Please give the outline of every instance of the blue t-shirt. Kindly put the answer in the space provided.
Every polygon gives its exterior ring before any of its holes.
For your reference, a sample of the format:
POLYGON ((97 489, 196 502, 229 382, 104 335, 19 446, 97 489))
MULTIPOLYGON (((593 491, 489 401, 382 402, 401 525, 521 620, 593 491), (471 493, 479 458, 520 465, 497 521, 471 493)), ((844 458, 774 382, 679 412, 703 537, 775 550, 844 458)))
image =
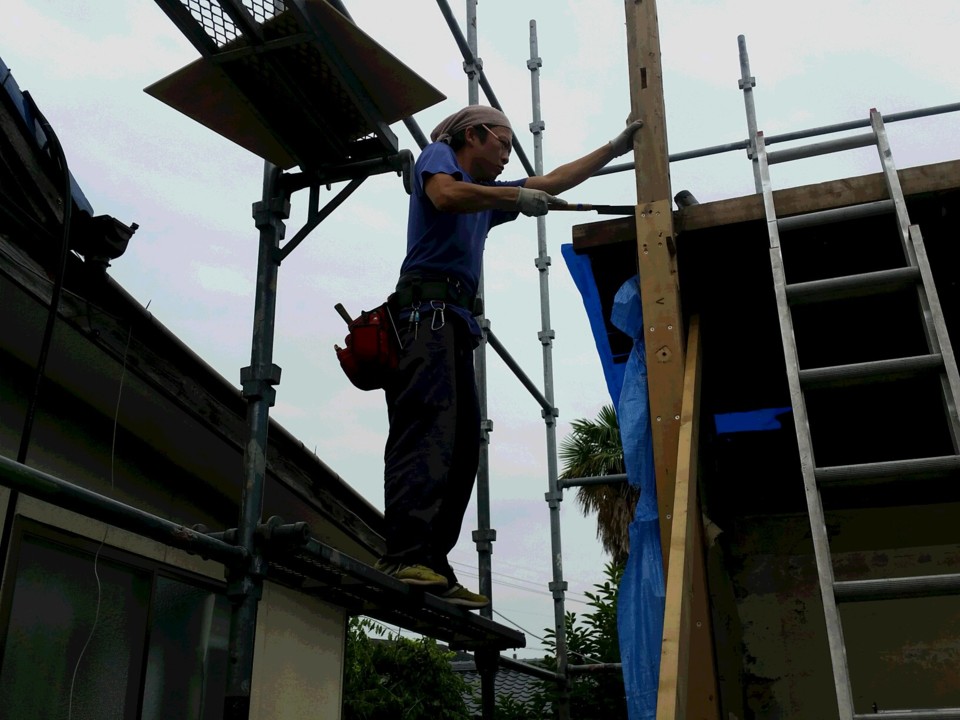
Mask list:
MULTIPOLYGON (((459 280, 467 295, 476 295, 478 286, 486 237, 492 227, 516 219, 520 211, 487 210, 471 213, 451 213, 438 211, 424 191, 424 183, 431 175, 443 173, 465 182, 476 182, 458 163, 455 153, 448 144, 437 142, 429 145, 422 151, 415 165, 413 191, 410 196, 407 235, 407 253, 401 267, 401 273, 418 272, 450 276, 459 280)), ((479 327, 468 310, 454 306, 449 307, 467 320, 474 334, 480 335, 479 327)), ((512 181, 481 182, 476 184, 495 186, 524 186, 526 178, 512 181)))

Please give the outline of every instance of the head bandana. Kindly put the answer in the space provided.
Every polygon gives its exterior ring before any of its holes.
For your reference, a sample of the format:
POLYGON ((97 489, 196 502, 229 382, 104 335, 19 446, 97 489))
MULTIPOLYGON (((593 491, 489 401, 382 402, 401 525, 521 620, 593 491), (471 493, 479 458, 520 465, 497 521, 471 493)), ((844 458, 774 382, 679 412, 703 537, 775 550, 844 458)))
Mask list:
POLYGON ((472 105, 464 108, 444 119, 431 133, 431 141, 448 143, 453 135, 461 130, 483 124, 494 126, 500 126, 512 129, 509 121, 505 114, 492 107, 481 105, 472 105))

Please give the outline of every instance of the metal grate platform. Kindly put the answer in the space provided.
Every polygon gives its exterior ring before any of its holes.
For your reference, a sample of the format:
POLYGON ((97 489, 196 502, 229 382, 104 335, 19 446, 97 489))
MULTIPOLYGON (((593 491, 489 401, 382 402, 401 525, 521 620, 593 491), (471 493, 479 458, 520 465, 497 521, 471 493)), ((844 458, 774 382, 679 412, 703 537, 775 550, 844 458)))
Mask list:
MULTIPOLYGON (((221 48, 239 37, 243 34, 218 2, 211 2, 207 0, 186 0, 184 5, 210 38, 221 48)), ((242 5, 257 23, 261 24, 285 11, 285 3, 281 0, 241 0, 242 5)))
POLYGON ((388 576, 359 561, 315 540, 310 540, 304 548, 286 551, 269 560, 268 577, 283 584, 295 587, 305 593, 347 608, 351 613, 367 615, 388 624, 395 625, 447 642, 452 649, 477 650, 483 649, 500 651, 525 646, 525 638, 523 634, 388 576))
POLYGON ((388 126, 440 101, 445 97, 364 33, 352 21, 323 0, 155 0, 203 57, 145 89, 148 93, 283 169, 296 165, 313 170, 379 158, 398 152, 397 138, 388 126))

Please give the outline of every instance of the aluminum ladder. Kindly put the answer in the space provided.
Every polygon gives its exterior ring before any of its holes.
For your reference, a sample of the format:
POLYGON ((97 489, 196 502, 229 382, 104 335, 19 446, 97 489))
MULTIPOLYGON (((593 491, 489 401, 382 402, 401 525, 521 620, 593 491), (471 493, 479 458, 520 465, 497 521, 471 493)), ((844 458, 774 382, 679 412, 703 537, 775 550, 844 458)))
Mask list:
POLYGON ((762 132, 757 132, 756 153, 769 238, 770 256, 784 353, 818 576, 824 611, 840 720, 893 720, 960 719, 960 708, 890 710, 867 714, 856 714, 838 603, 960 594, 960 574, 953 574, 839 582, 835 581, 820 489, 831 484, 868 479, 878 483, 931 474, 960 475, 960 420, 956 404, 960 394, 960 379, 919 226, 911 224, 880 112, 870 111, 871 133, 767 153, 762 132), (946 419, 953 444, 953 455, 853 465, 817 467, 815 459, 804 392, 812 387, 852 380, 858 382, 881 381, 892 374, 900 377, 927 372, 939 372, 946 419), (929 354, 810 369, 800 369, 791 306, 903 289, 915 285, 925 326, 924 330, 929 354), (834 222, 840 212, 845 219, 891 211, 895 214, 906 263, 900 268, 787 285, 779 232, 834 222), (768 165, 872 145, 877 147, 889 196, 886 201, 777 219, 768 165))

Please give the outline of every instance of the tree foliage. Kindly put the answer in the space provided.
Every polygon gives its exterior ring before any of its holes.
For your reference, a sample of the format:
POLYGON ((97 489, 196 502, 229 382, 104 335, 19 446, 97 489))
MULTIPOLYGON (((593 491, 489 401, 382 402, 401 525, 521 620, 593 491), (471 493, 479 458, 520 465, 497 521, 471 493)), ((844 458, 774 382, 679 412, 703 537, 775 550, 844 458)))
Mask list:
MULTIPOLYGON (((605 568, 605 581, 594 586, 595 592, 587 592, 589 611, 581 618, 569 611, 565 617, 565 631, 569 664, 620 663, 619 640, 617 630, 617 593, 624 565, 611 562, 605 568)), ((626 696, 621 671, 605 670, 600 672, 572 675, 569 685, 570 716, 579 720, 627 720, 626 696)), ((498 707, 496 720, 540 720, 557 716, 558 687, 545 681, 532 701, 522 704, 514 702, 502 709, 498 707)), ((545 641, 555 654, 544 658, 543 665, 556 672, 556 636, 554 630, 547 628, 545 641)))
MULTIPOLYGON (((625 472, 624 455, 617 417, 612 404, 601 408, 596 420, 578 419, 571 422, 571 434, 560 443, 559 456, 563 464, 562 479, 611 475, 625 472)), ((627 483, 581 486, 577 492, 577 502, 584 516, 597 513, 597 537, 615 563, 625 563, 629 550, 628 528, 634 514, 639 492, 627 483)))
POLYGON ((450 662, 453 654, 437 645, 434 640, 427 638, 414 640, 386 633, 383 627, 367 619, 354 617, 350 621, 346 643, 343 710, 343 720, 471 720, 464 697, 468 696, 468 685, 452 668, 450 662), (369 637, 368 632, 388 636, 384 641, 369 637))
MULTIPOLYGON (((464 679, 452 670, 450 663, 453 655, 429 639, 412 640, 389 634, 382 627, 367 619, 351 618, 348 632, 345 667, 343 720, 471 720, 465 699, 472 694, 464 679), (367 632, 388 636, 388 642, 371 639, 367 632)), ((570 611, 565 618, 565 632, 569 664, 620 663, 617 627, 617 593, 624 565, 611 562, 604 568, 605 579, 587 594, 589 611, 580 617, 570 611)), ((622 674, 615 670, 572 675, 569 685, 571 717, 581 720, 627 720, 627 712, 622 674)), ((498 696, 495 720, 542 720, 556 717, 558 690, 556 683, 541 681, 539 690, 530 701, 522 702, 508 696, 498 696)), ((553 652, 536 663, 556 673, 556 635, 552 628, 545 631, 546 646, 553 652)))

